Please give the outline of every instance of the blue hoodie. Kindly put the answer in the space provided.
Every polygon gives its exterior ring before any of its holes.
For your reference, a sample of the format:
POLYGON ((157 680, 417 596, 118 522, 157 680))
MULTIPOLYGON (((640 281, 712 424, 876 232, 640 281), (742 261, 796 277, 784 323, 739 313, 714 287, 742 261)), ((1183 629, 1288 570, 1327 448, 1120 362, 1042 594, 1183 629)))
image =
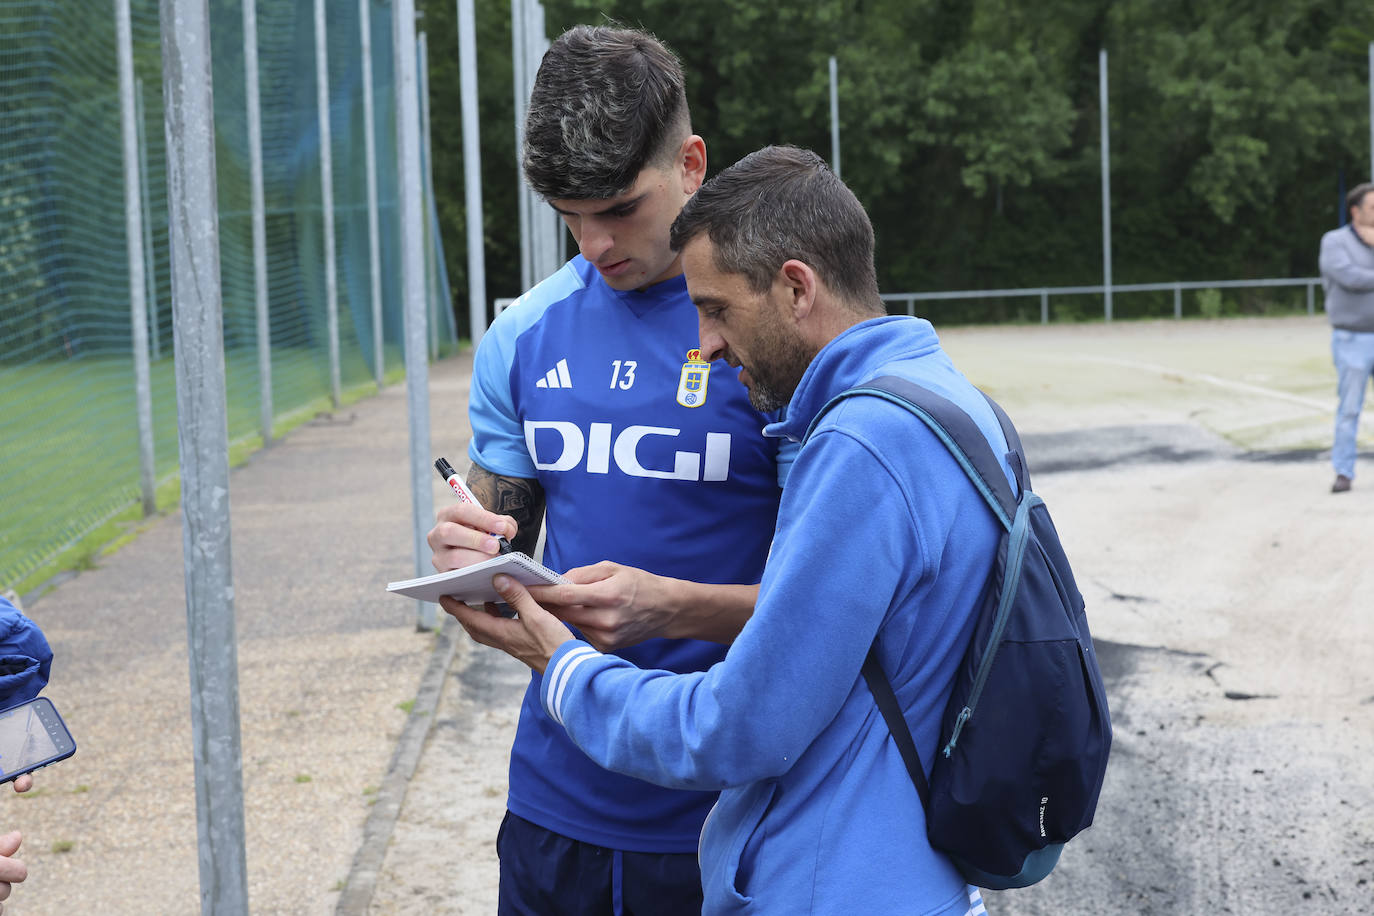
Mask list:
MULTIPOLYGON (((968 887, 945 856, 929 847, 919 797, 859 670, 878 633, 880 655, 927 767, 935 751, 939 723, 1001 532, 985 504, 942 444, 907 410, 876 398, 853 398, 827 413, 800 451, 788 479, 755 613, 721 662, 703 673, 646 671, 571 639, 553 655, 542 682, 541 700, 550 715, 591 758, 611 769, 671 787, 724 790, 700 837, 705 913, 831 914, 844 912, 958 915, 984 912, 977 890, 968 887)), ((826 345, 809 366, 783 418, 766 432, 799 440, 831 396, 878 375, 899 375, 936 391, 968 411, 1000 456, 1007 448, 992 410, 941 350, 933 328, 921 318, 887 317, 856 324, 826 345)))
POLYGON ((7 600, 0 596, 0 709, 8 708, 34 698, 47 685, 53 656, 46 639, 38 627, 7 600))

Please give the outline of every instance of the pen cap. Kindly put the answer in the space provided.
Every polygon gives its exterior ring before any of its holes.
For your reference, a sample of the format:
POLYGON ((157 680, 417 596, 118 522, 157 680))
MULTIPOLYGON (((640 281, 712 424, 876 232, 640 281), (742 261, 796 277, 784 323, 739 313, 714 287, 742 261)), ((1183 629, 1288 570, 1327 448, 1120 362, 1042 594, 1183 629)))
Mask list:
POLYGON ((455 470, 444 457, 440 457, 434 463, 434 465, 441 476, 446 480, 456 474, 455 470))

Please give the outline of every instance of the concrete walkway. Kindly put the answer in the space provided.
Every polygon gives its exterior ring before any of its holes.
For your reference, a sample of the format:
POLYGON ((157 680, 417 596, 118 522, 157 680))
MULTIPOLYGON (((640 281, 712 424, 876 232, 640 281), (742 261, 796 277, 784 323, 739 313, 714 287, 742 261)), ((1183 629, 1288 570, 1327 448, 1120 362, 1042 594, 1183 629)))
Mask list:
MULTIPOLYGON (((352 874, 370 821, 369 843, 386 841, 374 812, 398 808, 407 745, 417 756, 452 646, 432 632, 419 632, 414 602, 385 594, 385 582, 413 575, 407 400, 403 384, 330 415, 320 415, 230 473, 230 486, 249 899, 253 914, 333 914, 345 891, 366 883, 352 874)), ((27 604, 26 611, 44 628, 56 654, 49 694, 64 716, 79 743, 76 756, 39 773, 35 790, 21 797, 6 792, 1 830, 22 829, 29 877, 5 904, 6 914, 192 914, 200 911, 180 513, 152 520, 132 542, 27 604)), ((466 408, 470 354, 431 367, 432 448, 466 469, 466 408)), ((436 506, 448 493, 434 474, 436 506)))

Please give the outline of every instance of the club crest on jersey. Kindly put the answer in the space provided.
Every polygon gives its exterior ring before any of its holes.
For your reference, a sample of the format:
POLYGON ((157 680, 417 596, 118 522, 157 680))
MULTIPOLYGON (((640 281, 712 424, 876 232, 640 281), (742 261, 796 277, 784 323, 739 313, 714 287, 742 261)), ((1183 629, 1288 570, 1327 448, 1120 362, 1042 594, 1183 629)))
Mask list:
POLYGON ((692 349, 687 352, 687 361, 683 364, 676 399, 677 403, 689 408, 699 407, 705 402, 709 378, 710 363, 702 360, 700 349, 692 349))

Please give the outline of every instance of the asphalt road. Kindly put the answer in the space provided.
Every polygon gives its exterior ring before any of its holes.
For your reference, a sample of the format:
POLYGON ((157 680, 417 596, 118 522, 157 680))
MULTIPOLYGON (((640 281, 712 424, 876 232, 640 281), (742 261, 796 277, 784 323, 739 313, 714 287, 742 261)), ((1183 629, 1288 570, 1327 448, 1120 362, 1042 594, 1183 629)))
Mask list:
MULTIPOLYGON (((1069 845, 1055 874, 1035 888, 986 894, 992 914, 1362 914, 1374 911, 1374 565, 1366 560, 1374 535, 1374 453, 1366 450, 1354 492, 1332 496, 1327 458, 1335 387, 1324 320, 1317 318, 943 330, 942 339, 958 365, 1006 407, 1023 433, 1037 491, 1047 500, 1076 571, 1107 680, 1116 736, 1095 825, 1069 845)), ((368 913, 402 916, 493 913, 497 872, 493 844, 503 805, 506 757, 525 676, 519 664, 461 640, 368 913)))

